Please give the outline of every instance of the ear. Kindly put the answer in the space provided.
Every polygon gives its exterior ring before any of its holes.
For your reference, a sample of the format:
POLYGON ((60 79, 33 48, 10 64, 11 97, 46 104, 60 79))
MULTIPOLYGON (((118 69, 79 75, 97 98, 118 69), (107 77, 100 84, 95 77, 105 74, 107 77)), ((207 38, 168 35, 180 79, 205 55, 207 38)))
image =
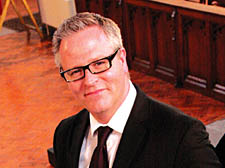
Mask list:
POLYGON ((120 48, 119 53, 119 58, 122 64, 125 71, 126 72, 128 72, 128 69, 126 57, 126 52, 125 48, 121 47, 123 48, 120 48))

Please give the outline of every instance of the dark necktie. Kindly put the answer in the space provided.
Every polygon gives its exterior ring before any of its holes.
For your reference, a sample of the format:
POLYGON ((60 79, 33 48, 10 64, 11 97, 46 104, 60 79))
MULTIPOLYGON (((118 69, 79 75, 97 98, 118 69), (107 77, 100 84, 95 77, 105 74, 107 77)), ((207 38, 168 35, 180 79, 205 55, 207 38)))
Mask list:
POLYGON ((108 158, 107 152, 106 141, 109 135, 112 131, 112 129, 108 127, 100 127, 97 129, 98 133, 98 142, 97 146, 94 151, 92 157, 89 168, 107 168, 109 167, 108 158))

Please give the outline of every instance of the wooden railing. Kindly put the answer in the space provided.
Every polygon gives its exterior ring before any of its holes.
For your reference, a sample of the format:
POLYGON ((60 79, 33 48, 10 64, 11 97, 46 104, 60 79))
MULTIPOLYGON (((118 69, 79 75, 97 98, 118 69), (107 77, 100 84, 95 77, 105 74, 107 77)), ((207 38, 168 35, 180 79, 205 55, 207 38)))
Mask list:
POLYGON ((149 2, 155 2, 168 5, 175 6, 181 8, 189 9, 191 10, 195 10, 208 13, 220 15, 225 16, 225 8, 220 6, 212 5, 208 5, 208 0, 204 1, 204 3, 196 3, 191 1, 185 0, 149 0, 149 2))

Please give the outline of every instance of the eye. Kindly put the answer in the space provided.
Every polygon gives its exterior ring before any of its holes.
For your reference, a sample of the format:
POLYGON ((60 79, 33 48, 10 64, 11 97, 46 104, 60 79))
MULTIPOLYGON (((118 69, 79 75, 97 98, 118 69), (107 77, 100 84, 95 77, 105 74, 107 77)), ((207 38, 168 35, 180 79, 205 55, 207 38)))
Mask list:
POLYGON ((75 76, 81 74, 82 74, 82 69, 74 69, 72 70, 67 72, 69 76, 75 76))
POLYGON ((105 60, 101 60, 96 62, 91 65, 95 67, 104 66, 106 63, 107 65, 107 60, 103 59, 105 60))

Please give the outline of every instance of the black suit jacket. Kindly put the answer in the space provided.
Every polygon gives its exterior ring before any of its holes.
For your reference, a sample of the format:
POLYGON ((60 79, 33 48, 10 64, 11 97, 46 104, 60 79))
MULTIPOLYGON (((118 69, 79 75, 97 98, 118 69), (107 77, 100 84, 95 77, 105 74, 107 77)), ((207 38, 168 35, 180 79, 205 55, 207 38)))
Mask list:
MULTIPOLYGON (((137 96, 123 133, 121 139, 112 168, 217 168, 222 167, 218 160, 213 148, 208 139, 208 135, 203 124, 199 121, 184 114, 177 109, 157 101, 145 95, 140 89, 136 87, 137 91, 137 96)), ((56 159, 56 168, 77 168, 78 166, 80 150, 86 130, 89 125, 89 112, 85 109, 75 115, 64 120, 59 124, 55 132, 54 141, 54 148, 56 159)))
POLYGON ((222 137, 217 145, 215 150, 217 155, 218 156, 220 161, 223 165, 225 168, 225 135, 224 133, 223 137, 222 137))

